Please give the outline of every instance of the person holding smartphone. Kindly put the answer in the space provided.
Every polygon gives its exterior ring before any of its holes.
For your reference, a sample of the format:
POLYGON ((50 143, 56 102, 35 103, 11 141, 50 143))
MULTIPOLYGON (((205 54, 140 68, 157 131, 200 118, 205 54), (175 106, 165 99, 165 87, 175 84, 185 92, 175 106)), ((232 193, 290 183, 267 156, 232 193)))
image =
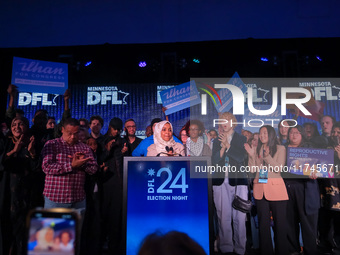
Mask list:
POLYGON ((45 208, 54 208, 58 207, 79 209, 81 212, 86 209, 85 189, 84 191, 85 177, 86 173, 93 175, 98 169, 98 165, 95 159, 91 148, 80 142, 78 136, 80 124, 78 120, 71 118, 64 120, 62 131, 62 137, 51 140, 46 143, 42 152, 42 169, 46 175, 44 188, 45 208))

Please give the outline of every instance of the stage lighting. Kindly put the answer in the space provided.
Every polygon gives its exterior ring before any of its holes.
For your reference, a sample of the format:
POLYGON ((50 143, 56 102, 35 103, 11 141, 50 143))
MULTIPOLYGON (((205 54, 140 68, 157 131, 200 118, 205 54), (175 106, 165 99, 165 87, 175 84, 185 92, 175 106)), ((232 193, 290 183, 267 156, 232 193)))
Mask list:
POLYGON ((316 56, 316 60, 317 58, 319 61, 323 61, 322 60, 320 56, 316 56))
POLYGON ((182 69, 186 68, 188 64, 185 58, 182 58, 180 59, 178 64, 181 69, 182 69))
POLYGON ((262 56, 261 61, 266 62, 268 62, 268 58, 263 58, 262 56))
POLYGON ((86 67, 92 64, 92 61, 89 61, 85 63, 85 67, 86 67))
POLYGON ((193 60, 194 63, 200 63, 200 60, 195 58, 193 60))
POLYGON ((145 61, 140 61, 139 63, 139 67, 142 68, 146 67, 146 65, 147 65, 145 61))

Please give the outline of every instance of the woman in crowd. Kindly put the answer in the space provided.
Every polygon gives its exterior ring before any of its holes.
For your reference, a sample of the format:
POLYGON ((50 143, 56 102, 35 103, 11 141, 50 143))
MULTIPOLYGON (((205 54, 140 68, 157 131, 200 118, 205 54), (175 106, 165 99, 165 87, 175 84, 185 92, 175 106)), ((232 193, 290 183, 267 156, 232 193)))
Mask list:
POLYGON ((185 156, 185 149, 183 145, 179 143, 176 143, 173 138, 173 129, 171 123, 167 121, 162 121, 158 123, 157 123, 155 127, 154 134, 154 144, 150 145, 147 150, 147 156, 185 156))
POLYGON ((88 131, 88 128, 87 128, 83 126, 82 125, 79 129, 79 135, 78 133, 79 141, 80 142, 81 142, 85 144, 87 143, 87 139, 91 136, 90 135, 88 131))
POLYGON ((292 121, 281 120, 278 125, 278 136, 279 142, 281 145, 285 145, 287 141, 288 137, 288 131, 289 127, 294 125, 296 124, 292 121))
POLYGON ((211 129, 211 130, 205 132, 207 138, 207 142, 205 143, 210 147, 211 151, 213 146, 213 142, 218 136, 218 134, 216 130, 215 129, 211 129))
MULTIPOLYGON (((318 184, 314 177, 315 175, 313 174, 309 176, 298 175, 293 173, 285 173, 284 176, 286 186, 289 198, 287 208, 287 216, 288 246, 290 254, 299 253, 301 251, 299 239, 300 228, 299 225, 300 223, 303 243, 303 252, 307 255, 317 254, 317 247, 316 243, 317 239, 317 229, 318 211, 320 207, 319 191, 318 184)), ((311 147, 311 144, 307 141, 305 132, 303 127, 299 125, 289 128, 288 132, 287 149, 301 147, 311 147)))
POLYGON ((124 146, 124 140, 121 138, 120 133, 123 127, 123 123, 121 119, 117 118, 114 118, 110 121, 108 130, 101 144, 102 152, 98 159, 100 167, 102 165, 102 170, 98 186, 101 193, 101 199, 102 203, 101 207, 102 219, 102 227, 104 238, 107 236, 109 253, 113 253, 117 251, 121 248, 121 225, 122 207, 123 185, 123 155, 122 151, 124 146))
POLYGON ((181 129, 179 133, 179 139, 183 144, 185 147, 186 143, 186 142, 189 136, 189 125, 190 121, 188 121, 181 129))
POLYGON ((309 141, 316 137, 320 136, 319 131, 318 133, 317 125, 315 123, 309 122, 307 122, 303 124, 304 129, 306 134, 306 139, 309 141))
POLYGON ((323 221, 324 226, 319 229, 320 233, 320 238, 324 247, 330 249, 335 246, 340 244, 340 192, 339 194, 340 186, 340 123, 336 123, 332 129, 332 145, 331 147, 334 151, 334 165, 333 170, 334 178, 327 178, 321 179, 321 187, 322 210, 324 211, 323 216, 328 218, 330 220, 323 221))
POLYGON ((270 228, 270 211, 272 212, 275 228, 274 227, 275 251, 276 255, 284 255, 288 254, 287 243, 286 214, 288 195, 280 170, 285 165, 286 159, 286 151, 284 146, 279 145, 276 136, 275 129, 268 125, 266 125, 260 128, 258 145, 256 149, 251 147, 247 142, 244 145, 249 157, 248 164, 252 172, 258 172, 254 181, 253 191, 256 202, 258 215, 260 236, 260 244, 261 254, 274 254, 270 228))
POLYGON ((26 248, 23 242, 25 234, 25 226, 26 216, 30 208, 31 195, 30 192, 35 180, 31 178, 32 173, 35 169, 36 155, 34 147, 34 138, 29 138, 27 134, 29 126, 28 120, 23 117, 15 117, 11 123, 11 129, 8 137, 6 137, 3 151, 1 155, 0 174, 0 237, 2 234, 2 240, 0 240, 0 248, 4 254, 9 254, 11 249, 12 254, 22 254, 26 248))
POLYGON ((192 120, 191 119, 189 128, 190 132, 190 137, 187 139, 186 144, 186 155, 189 156, 210 156, 212 155, 212 151, 208 145, 204 143, 203 135, 204 129, 203 123, 201 121, 197 120, 192 120))

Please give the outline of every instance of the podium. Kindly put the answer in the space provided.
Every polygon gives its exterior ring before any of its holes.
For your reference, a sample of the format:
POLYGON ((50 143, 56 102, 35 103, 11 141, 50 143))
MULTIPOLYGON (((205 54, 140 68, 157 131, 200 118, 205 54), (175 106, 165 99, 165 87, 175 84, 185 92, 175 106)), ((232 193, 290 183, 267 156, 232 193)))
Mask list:
POLYGON ((155 232, 166 233, 173 230, 183 232, 187 234, 204 248, 207 254, 211 253, 213 246, 212 220, 213 206, 211 180, 206 173, 199 174, 192 172, 201 167, 210 165, 210 157, 124 157, 124 166, 123 235, 126 245, 126 254, 137 254, 140 246, 144 238, 148 235, 155 232))

